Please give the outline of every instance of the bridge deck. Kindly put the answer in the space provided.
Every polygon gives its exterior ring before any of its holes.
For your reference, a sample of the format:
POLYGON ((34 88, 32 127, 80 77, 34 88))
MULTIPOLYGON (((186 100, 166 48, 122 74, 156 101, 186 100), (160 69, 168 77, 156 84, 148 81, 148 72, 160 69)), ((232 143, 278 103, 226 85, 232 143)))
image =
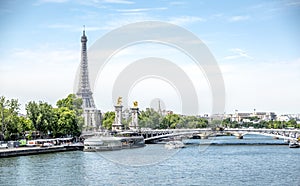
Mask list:
POLYGON ((146 130, 142 131, 142 135, 145 137, 145 141, 150 141, 165 138, 177 136, 198 135, 200 134, 209 136, 209 135, 213 136, 217 134, 228 134, 238 135, 242 136, 248 134, 252 134, 268 136, 286 139, 288 140, 292 140, 299 141, 300 137, 300 129, 260 129, 238 128, 225 128, 225 129, 221 131, 213 130, 210 128, 204 128, 200 129, 176 129, 154 130, 146 130))

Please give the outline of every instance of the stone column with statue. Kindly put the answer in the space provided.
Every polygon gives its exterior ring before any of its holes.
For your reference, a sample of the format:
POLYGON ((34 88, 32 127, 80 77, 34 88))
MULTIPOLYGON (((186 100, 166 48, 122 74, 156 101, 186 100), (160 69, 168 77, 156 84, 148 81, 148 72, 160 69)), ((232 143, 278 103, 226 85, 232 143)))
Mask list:
POLYGON ((124 127, 122 123, 122 97, 119 97, 117 101, 117 104, 115 106, 115 119, 113 124, 112 125, 112 131, 116 131, 119 132, 123 130, 124 128, 124 127))
POLYGON ((134 130, 135 131, 139 129, 138 120, 138 112, 139 114, 138 102, 136 101, 133 102, 133 107, 131 109, 132 120, 129 127, 130 127, 130 130, 134 130))

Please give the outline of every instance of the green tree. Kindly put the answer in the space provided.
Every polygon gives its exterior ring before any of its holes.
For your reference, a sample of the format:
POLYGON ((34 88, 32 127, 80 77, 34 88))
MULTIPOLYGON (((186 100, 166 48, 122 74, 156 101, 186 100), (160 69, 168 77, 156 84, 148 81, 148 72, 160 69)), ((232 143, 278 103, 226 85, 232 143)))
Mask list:
POLYGON ((196 128, 206 128, 208 125, 208 120, 203 118, 198 118, 198 122, 196 126, 196 128))
POLYGON ((169 114, 164 117, 160 126, 161 129, 170 128, 171 128, 175 129, 177 124, 179 123, 180 119, 179 115, 175 114, 169 114))
MULTIPOLYGON (((223 121, 219 119, 214 119, 210 122, 210 126, 214 128, 217 127, 221 126, 223 123, 223 121)), ((230 122, 231 126, 235 125, 235 120, 234 122, 230 122)), ((236 123, 237 125, 237 122, 236 123)))
POLYGON ((62 108, 64 107, 69 109, 70 110, 74 111, 76 116, 76 123, 78 127, 79 130, 81 131, 83 127, 84 123, 83 112, 82 106, 83 102, 81 98, 76 97, 76 95, 74 94, 69 94, 66 98, 59 100, 58 100, 56 104, 58 108, 62 108))
POLYGON ((188 128, 189 121, 187 117, 181 117, 176 126, 178 128, 188 128))
POLYGON ((254 117, 249 117, 247 118, 251 121, 258 121, 260 119, 256 116, 252 116, 254 117))
POLYGON ((2 138, 4 138, 4 134, 6 126, 5 123, 5 118, 7 114, 7 108, 6 108, 8 104, 8 100, 5 100, 7 99, 3 96, 1 96, 0 99, 0 109, 1 113, 0 117, 1 121, 0 121, 1 123, 1 140, 3 140, 2 138))
POLYGON ((206 119, 197 117, 195 116, 185 116, 181 117, 184 118, 186 123, 186 126, 184 127, 189 128, 203 128, 207 127, 208 121, 206 119))
POLYGON ((29 102, 26 106, 27 116, 32 122, 33 125, 36 130, 42 133, 42 135, 46 134, 52 130, 52 125, 56 123, 57 122, 53 108, 51 105, 45 102, 39 102, 39 104, 38 104, 35 102, 29 102))
POLYGON ((295 119, 292 119, 290 120, 286 123, 287 127, 294 127, 294 129, 297 125, 297 123, 295 119))
POLYGON ((237 121, 233 121, 233 123, 232 121, 229 127, 231 128, 235 128, 239 127, 239 125, 237 121))
POLYGON ((28 131, 34 130, 34 126, 32 124, 31 120, 23 116, 19 116, 19 110, 20 104, 19 104, 17 99, 6 100, 6 99, 3 95, 1 98, 0 96, 0 101, 1 121, 1 129, 3 129, 5 140, 16 140, 19 138, 24 138, 25 136, 25 132, 28 131), (2 118, 3 115, 3 120, 2 118))
POLYGON ((73 94, 71 94, 66 98, 58 101, 57 104, 59 108, 54 108, 49 104, 45 102, 41 102, 37 103, 32 101, 25 105, 27 116, 19 116, 19 104, 17 99, 6 100, 4 96, 0 97, 0 112, 1 120, 0 118, 1 134, 1 140, 3 140, 3 136, 7 140, 12 139, 16 139, 20 137, 25 137, 25 133, 33 134, 33 131, 38 131, 44 137, 46 133, 55 137, 70 135, 79 135, 83 124, 82 109, 82 100, 78 98, 73 94))
POLYGON ((77 115, 81 115, 83 113, 82 106, 83 102, 81 98, 77 98, 75 94, 70 94, 67 96, 68 97, 57 101, 56 105, 58 108, 65 107, 69 108, 69 110, 73 110, 75 111, 77 115))
POLYGON ((267 128, 272 125, 269 125, 267 121, 263 121, 263 120, 259 122, 260 128, 267 128))
POLYGON ((26 109, 27 116, 31 121, 33 125, 34 129, 38 130, 39 126, 38 122, 39 112, 39 106, 36 102, 32 101, 29 102, 29 103, 25 105, 25 109, 26 109))
POLYGON ((77 121, 77 116, 75 111, 70 109, 66 107, 61 107, 57 109, 55 109, 55 110, 58 119, 53 131, 53 136, 57 137, 72 136, 76 136, 80 135, 80 130, 77 121))
POLYGON ((19 116, 18 130, 20 134, 20 137, 25 138, 25 133, 26 131, 29 132, 34 130, 34 127, 31 120, 23 116, 19 116))
POLYGON ((19 118, 18 113, 20 105, 17 99, 6 100, 6 99, 3 95, 0 99, 1 119, 1 126, 2 134, 6 140, 10 139, 14 139, 18 138, 20 130, 19 132, 18 128, 19 118))
POLYGON ((227 127, 229 127, 231 123, 231 122, 230 118, 225 118, 227 119, 223 119, 222 122, 222 126, 227 127))
POLYGON ((109 130, 113 129, 112 128, 112 125, 114 121, 115 117, 115 112, 111 111, 109 111, 104 114, 102 125, 103 123, 103 127, 109 130))
POLYGON ((151 128, 155 129, 160 127, 160 124, 163 118, 162 117, 159 113, 152 108, 146 108, 146 110, 145 111, 141 111, 139 115, 139 126, 142 128, 151 128))
POLYGON ((19 133, 22 132, 18 130, 19 118, 17 114, 13 114, 9 113, 7 117, 5 119, 6 126, 5 137, 7 139, 11 139, 15 140, 19 137, 19 133))
POLYGON ((298 128, 299 130, 300 126, 300 122, 297 123, 296 121, 297 125, 296 123, 296 128, 298 128))
POLYGON ((279 121, 269 121, 273 123, 273 128, 276 129, 282 128, 282 123, 279 121))
POLYGON ((40 115, 39 113, 38 120, 38 124, 39 122, 41 127, 40 130, 41 132, 46 133, 51 133, 52 125, 56 123, 57 122, 53 108, 50 104, 46 103, 40 102, 39 107, 40 115))

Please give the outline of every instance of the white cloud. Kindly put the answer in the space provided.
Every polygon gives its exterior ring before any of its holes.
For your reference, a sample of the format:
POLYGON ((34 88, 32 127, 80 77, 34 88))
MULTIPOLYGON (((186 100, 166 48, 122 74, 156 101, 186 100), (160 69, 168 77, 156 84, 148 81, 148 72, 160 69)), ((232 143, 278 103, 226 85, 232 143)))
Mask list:
POLYGON ((145 12, 150 11, 161 10, 165 10, 168 8, 164 7, 158 7, 156 8, 144 8, 128 9, 118 9, 115 11, 119 12, 130 13, 145 12))
POLYGON ((125 13, 132 12, 134 13, 139 12, 143 12, 151 10, 147 8, 138 8, 136 9, 118 9, 115 11, 120 12, 127 12, 125 13))
POLYGON ((249 20, 250 18, 250 16, 233 16, 229 18, 229 22, 235 22, 249 20))
POLYGON ((214 14, 210 16, 210 19, 217 19, 225 17, 224 16, 224 14, 220 13, 216 13, 218 14, 214 14))
POLYGON ((77 2, 81 5, 89 6, 97 8, 109 8, 105 5, 108 4, 133 4, 136 2, 125 0, 86 0, 82 1, 78 0, 77 2))
POLYGON ((120 4, 134 4, 134 2, 133 1, 121 0, 104 0, 105 3, 109 3, 120 4))
POLYGON ((184 25, 197 22, 204 22, 207 20, 201 17, 191 16, 182 16, 180 17, 176 17, 170 18, 169 22, 176 25, 184 25))
POLYGON ((300 1, 290 1, 286 3, 286 6, 291 6, 294 7, 292 6, 296 7, 300 6, 300 1))
POLYGON ((232 53, 234 54, 225 57, 222 59, 229 60, 230 60, 242 58, 253 59, 253 57, 249 56, 247 52, 247 51, 244 50, 239 48, 235 48, 228 50, 232 53))
POLYGON ((32 5, 35 5, 36 6, 47 3, 65 3, 69 1, 70 0, 39 0, 32 5))

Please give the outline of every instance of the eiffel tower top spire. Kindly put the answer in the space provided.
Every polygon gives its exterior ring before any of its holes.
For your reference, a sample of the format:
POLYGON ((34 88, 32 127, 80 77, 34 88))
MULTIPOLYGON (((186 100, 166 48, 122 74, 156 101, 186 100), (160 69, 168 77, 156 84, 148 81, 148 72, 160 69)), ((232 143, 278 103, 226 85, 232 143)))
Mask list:
POLYGON ((90 88, 89 77, 88 68, 87 49, 87 38, 85 34, 85 27, 84 25, 83 34, 81 37, 81 57, 80 70, 80 74, 78 88, 76 95, 81 98, 82 98, 83 102, 83 108, 95 108, 95 106, 94 101, 92 96, 92 92, 90 88))
POLYGON ((162 115, 161 107, 160 100, 158 100, 158 111, 159 115, 162 115))

